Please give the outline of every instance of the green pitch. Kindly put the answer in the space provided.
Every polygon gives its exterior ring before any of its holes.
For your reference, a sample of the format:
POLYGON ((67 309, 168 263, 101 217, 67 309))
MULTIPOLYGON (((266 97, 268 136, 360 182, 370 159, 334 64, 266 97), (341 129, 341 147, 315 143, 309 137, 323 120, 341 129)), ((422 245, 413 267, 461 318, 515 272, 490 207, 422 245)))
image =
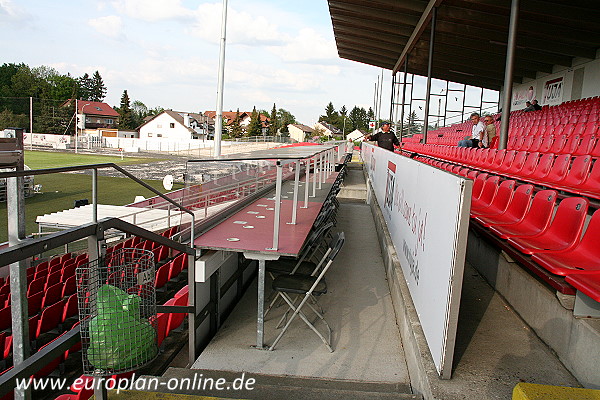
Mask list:
MULTIPOLYGON (((26 234, 39 231, 35 222, 37 216, 72 208, 75 200, 87 198, 91 202, 92 179, 90 175, 66 173, 35 176, 35 184, 42 184, 42 191, 30 198, 25 199, 26 234)), ((25 157, 25 163, 33 169, 112 162, 121 165, 126 164, 152 162, 158 162, 158 159, 126 158, 122 161, 117 157, 112 157, 92 155, 79 155, 60 153, 27 151, 25 157)), ((147 198, 155 195, 137 183, 127 178, 115 178, 98 176, 98 200, 99 204, 123 205, 132 203, 136 195, 141 195, 147 198)), ((0 243, 7 241, 7 219, 6 202, 0 202, 0 243)), ((163 193, 165 192, 161 181, 145 180, 149 185, 163 193)), ((177 189, 183 186, 176 184, 173 189, 177 189)))

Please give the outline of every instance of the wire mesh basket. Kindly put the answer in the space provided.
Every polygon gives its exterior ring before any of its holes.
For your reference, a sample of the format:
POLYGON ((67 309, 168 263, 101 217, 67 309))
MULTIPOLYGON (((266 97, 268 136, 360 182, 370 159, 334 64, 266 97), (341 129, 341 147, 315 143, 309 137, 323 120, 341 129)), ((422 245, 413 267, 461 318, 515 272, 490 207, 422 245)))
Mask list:
POLYGON ((156 303, 154 257, 152 251, 130 248, 124 248, 113 252, 106 259, 94 260, 76 269, 77 289, 82 346, 83 369, 84 374, 100 376, 106 376, 135 370, 153 360, 158 355, 156 320, 156 303))

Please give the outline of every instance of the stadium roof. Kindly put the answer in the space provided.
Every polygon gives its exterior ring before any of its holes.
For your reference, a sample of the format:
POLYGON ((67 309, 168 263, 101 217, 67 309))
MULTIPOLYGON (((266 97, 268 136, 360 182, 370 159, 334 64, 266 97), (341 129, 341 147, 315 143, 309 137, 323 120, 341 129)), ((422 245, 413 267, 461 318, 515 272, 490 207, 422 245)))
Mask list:
MULTIPOLYGON (((497 90, 503 86, 511 0, 328 0, 339 57, 397 71, 404 71, 403 62, 408 53, 408 72, 426 77, 430 33, 429 26, 433 7, 438 6, 434 45, 432 77, 497 90)), ((600 43, 600 3, 596 0, 527 0, 520 1, 514 81, 521 83, 523 78, 536 78, 536 72, 551 73, 554 65, 571 66, 575 57, 595 59, 600 43)))

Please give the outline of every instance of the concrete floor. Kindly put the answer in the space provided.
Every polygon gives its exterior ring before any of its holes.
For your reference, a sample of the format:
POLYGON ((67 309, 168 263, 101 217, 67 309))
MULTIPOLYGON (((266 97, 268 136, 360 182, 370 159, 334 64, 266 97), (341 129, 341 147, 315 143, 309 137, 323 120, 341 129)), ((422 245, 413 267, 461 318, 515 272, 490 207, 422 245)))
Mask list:
MULTIPOLYGON (((256 287, 251 287, 210 344, 194 364, 193 369, 243 371, 267 374, 377 382, 390 382, 410 384, 401 342, 395 319, 380 252, 376 241, 365 240, 369 232, 374 232, 374 224, 369 207, 363 204, 341 204, 338 229, 347 232, 347 240, 327 276, 328 292, 319 302, 326 311, 325 317, 333 329, 333 342, 334 352, 330 353, 317 336, 300 320, 294 322, 274 351, 255 350, 251 348, 256 336, 256 287), (357 227, 365 234, 357 234, 357 227)), ((274 327, 285 308, 281 307, 268 315, 265 325, 265 341, 270 344, 279 332, 274 327)))

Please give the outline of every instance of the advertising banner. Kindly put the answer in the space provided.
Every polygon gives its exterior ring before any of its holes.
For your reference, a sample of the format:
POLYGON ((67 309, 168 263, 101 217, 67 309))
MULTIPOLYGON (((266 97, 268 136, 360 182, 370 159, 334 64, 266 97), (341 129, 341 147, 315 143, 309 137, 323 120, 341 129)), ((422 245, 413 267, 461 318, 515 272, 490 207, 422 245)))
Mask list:
POLYGON ((375 146, 363 142, 363 157, 370 181, 383 214, 396 251, 436 367, 442 378, 449 379, 452 371, 452 363, 462 284, 469 216, 472 181, 375 146))
POLYGON ((547 80, 544 84, 543 95, 541 105, 557 105, 562 103, 563 97, 563 89, 564 77, 560 76, 553 79, 547 80))
POLYGON ((526 107, 526 102, 531 100, 536 99, 536 90, 534 86, 529 84, 518 86, 513 88, 512 97, 511 110, 517 110, 522 109, 526 107))

